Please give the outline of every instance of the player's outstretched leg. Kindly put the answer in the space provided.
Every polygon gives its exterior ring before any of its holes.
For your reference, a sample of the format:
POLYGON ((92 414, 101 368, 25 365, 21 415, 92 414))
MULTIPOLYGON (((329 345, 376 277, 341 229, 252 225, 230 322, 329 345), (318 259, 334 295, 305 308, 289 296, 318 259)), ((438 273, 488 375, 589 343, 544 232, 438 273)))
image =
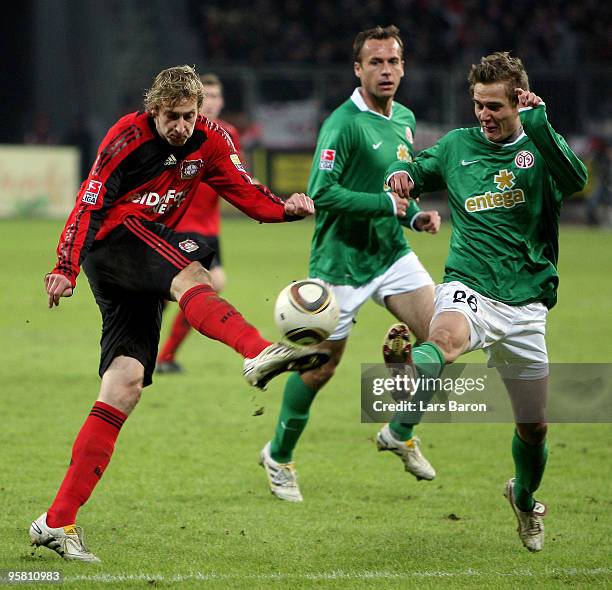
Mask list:
POLYGON ((244 376, 248 383, 262 390, 272 378, 286 371, 296 371, 301 373, 315 369, 328 362, 330 356, 329 352, 310 347, 293 346, 283 343, 275 343, 269 345, 254 358, 246 358, 244 362, 244 376))
POLYGON ((517 530, 520 538, 524 546, 531 552, 537 552, 543 550, 544 538, 544 527, 543 518, 546 514, 546 509, 545 505, 535 499, 533 507, 530 511, 523 511, 518 508, 515 501, 515 479, 511 478, 505 485, 504 490, 504 495, 509 502, 516 517, 518 525, 517 530))
MULTIPOLYGON (((406 422, 400 413, 390 424, 384 426, 376 436, 376 444, 379 451, 390 451, 396 455, 402 460, 405 470, 413 475, 419 480, 433 480, 436 475, 435 470, 423 454, 420 447, 420 439, 413 435, 413 429, 420 416, 416 414, 414 421, 406 422)), ((409 330, 406 324, 398 323, 390 327, 384 339, 382 348, 384 361, 391 374, 407 374, 414 377, 419 373, 419 368, 414 362, 409 330)), ((431 351, 418 347, 415 352, 419 351, 417 356, 426 363, 431 363, 430 357, 431 351), (424 356, 423 352, 429 353, 424 356)), ((438 365, 443 366, 443 358, 440 362, 439 355, 434 355, 438 365)), ((430 342, 425 346, 434 347, 430 342)))
POLYGON ((32 545, 37 546, 44 546, 56 552, 62 557, 67 560, 83 561, 88 562, 100 562, 100 559, 90 552, 85 542, 84 534, 82 528, 75 525, 51 528, 47 524, 47 513, 43 513, 39 518, 32 522, 29 533, 32 545))
POLYGON ((248 383, 263 390, 272 378, 285 371, 295 371, 302 372, 316 368, 329 361, 329 353, 310 347, 293 346, 283 343, 272 343, 262 338, 258 330, 246 321, 242 315, 227 301, 219 296, 210 285, 200 284, 188 289, 181 297, 179 304, 191 326, 207 337, 223 342, 245 357, 243 374, 248 383))

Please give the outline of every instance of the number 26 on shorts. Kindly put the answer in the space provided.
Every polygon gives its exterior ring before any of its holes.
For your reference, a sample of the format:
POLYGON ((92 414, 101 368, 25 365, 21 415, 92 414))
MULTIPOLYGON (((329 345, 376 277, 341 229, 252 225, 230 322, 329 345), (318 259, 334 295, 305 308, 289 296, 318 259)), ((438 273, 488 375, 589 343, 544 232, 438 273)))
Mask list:
POLYGON ((464 303, 468 305, 473 312, 478 312, 478 302, 476 296, 472 294, 468 297, 465 291, 461 290, 455 290, 453 298, 453 303, 464 303))

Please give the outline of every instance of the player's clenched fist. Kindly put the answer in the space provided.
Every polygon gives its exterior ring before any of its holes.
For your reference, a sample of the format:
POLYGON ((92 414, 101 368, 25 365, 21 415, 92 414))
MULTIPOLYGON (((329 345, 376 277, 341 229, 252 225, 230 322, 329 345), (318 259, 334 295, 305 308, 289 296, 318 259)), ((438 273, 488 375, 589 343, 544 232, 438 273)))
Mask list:
POLYGON ((402 171, 392 174, 388 182, 388 183, 392 191, 396 193, 400 197, 406 199, 410 198, 410 193, 415 186, 407 172, 402 171))
POLYGON ((73 293, 73 288, 68 278, 60 274, 54 273, 48 273, 44 278, 45 288, 48 295, 48 307, 58 306, 59 304, 60 297, 70 297, 73 293))
POLYGON ((534 93, 530 91, 519 88, 515 88, 517 95, 519 108, 530 107, 535 107, 539 105, 542 101, 542 99, 534 93))
POLYGON ((417 230, 426 232, 432 234, 438 233, 441 223, 441 218, 437 210, 430 210, 428 211, 421 211, 417 216, 414 222, 414 225, 417 230))
POLYGON ((408 203, 406 199, 401 197, 393 191, 387 194, 391 197, 395 204, 396 216, 402 218, 406 216, 406 214, 408 203))
POLYGON ((285 202, 285 213, 290 216, 298 216, 303 217, 313 215, 315 211, 314 201, 304 193, 293 193, 285 202))

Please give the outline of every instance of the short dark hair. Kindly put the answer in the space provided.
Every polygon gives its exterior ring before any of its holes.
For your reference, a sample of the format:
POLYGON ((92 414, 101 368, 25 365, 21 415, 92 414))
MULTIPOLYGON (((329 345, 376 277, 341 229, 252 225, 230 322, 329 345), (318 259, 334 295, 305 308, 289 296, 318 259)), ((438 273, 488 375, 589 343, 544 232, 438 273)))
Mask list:
POLYGON ((372 39, 382 40, 386 39, 393 38, 397 41, 400 47, 400 52, 403 56, 404 45, 400 35, 399 29, 393 25, 383 27, 379 25, 379 26, 359 32, 355 38, 353 45, 353 56, 354 62, 360 62, 360 53, 366 41, 372 39))
POLYGON ((480 63, 472 65, 468 76, 468 80, 470 87, 470 92, 473 98, 474 86, 478 83, 488 84, 499 82, 506 82, 506 94, 514 106, 518 103, 518 98, 514 88, 518 87, 529 91, 529 82, 527 74, 522 61, 517 57, 511 57, 509 52, 496 52, 487 56, 481 58, 480 63))

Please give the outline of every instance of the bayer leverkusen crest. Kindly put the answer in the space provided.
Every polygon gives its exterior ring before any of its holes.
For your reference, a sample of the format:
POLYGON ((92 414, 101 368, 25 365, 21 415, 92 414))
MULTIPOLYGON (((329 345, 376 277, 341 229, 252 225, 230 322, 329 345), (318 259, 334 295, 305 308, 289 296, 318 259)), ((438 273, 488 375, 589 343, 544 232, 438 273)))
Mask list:
POLYGON ((200 159, 196 160, 185 160, 181 162, 181 179, 190 179, 196 177, 200 171, 203 165, 203 161, 200 159))
POLYGON ((179 248, 186 252, 192 252, 198 249, 199 247, 197 243, 194 240, 188 239, 182 241, 178 243, 179 248))

